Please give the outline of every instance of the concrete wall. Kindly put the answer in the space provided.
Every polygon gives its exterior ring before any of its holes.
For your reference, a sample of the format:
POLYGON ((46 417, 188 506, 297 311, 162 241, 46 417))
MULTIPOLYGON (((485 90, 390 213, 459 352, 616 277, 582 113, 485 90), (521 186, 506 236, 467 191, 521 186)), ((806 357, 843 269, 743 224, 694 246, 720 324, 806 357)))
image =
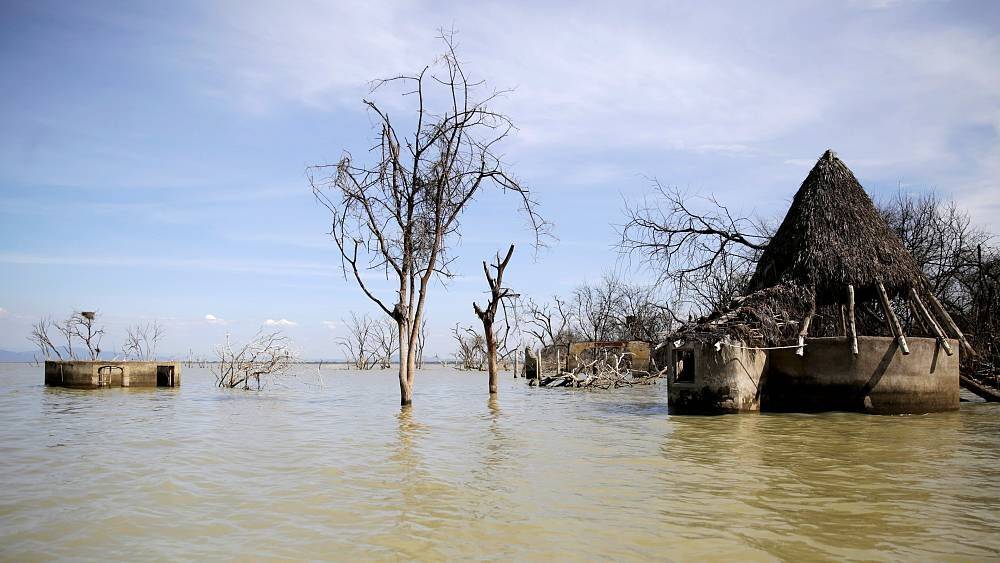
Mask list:
POLYGON ((75 361, 45 361, 45 385, 78 388, 98 388, 102 373, 106 375, 110 387, 157 387, 157 367, 162 366, 173 366, 173 387, 180 386, 181 373, 180 364, 176 362, 142 362, 73 360, 75 361))
MULTIPOLYGON (((668 407, 670 412, 676 414, 717 414, 756 411, 760 409, 761 381, 766 370, 767 352, 748 350, 731 346, 721 346, 718 352, 713 344, 694 341, 685 341, 678 347, 668 343, 666 353, 658 356, 668 364, 668 407), (677 366, 674 361, 674 350, 688 350, 694 353, 694 382, 678 381, 677 366)), ((738 342, 731 343, 740 346, 738 342)))
POLYGON ((911 354, 903 355, 894 337, 858 337, 859 355, 852 355, 847 337, 807 338, 804 356, 797 356, 794 349, 774 350, 770 352, 761 410, 807 412, 839 410, 887 414, 918 413, 952 410, 959 408, 959 343, 951 341, 955 354, 949 357, 933 338, 906 338, 911 354))

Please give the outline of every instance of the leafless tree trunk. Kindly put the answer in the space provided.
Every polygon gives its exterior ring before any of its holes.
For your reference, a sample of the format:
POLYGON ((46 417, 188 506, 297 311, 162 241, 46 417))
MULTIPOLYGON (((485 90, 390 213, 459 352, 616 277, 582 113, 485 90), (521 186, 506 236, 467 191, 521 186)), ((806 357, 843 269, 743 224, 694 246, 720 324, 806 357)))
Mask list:
POLYGON ((424 352, 426 341, 426 319, 422 319, 420 325, 417 335, 416 360, 416 369, 423 369, 424 359, 424 352))
POLYGON ((450 277, 450 242, 460 230, 461 214, 482 189, 490 187, 517 194, 539 243, 547 226, 537 213, 528 189, 506 171, 495 149, 515 129, 509 118, 489 108, 501 91, 479 95, 484 83, 469 78, 456 55, 452 35, 441 33, 446 49, 433 67, 428 66, 415 75, 401 75, 374 83, 373 92, 389 86, 401 86, 405 95, 416 104, 411 134, 400 137, 395 123, 381 105, 371 100, 363 101, 378 124, 373 163, 360 165, 351 154, 345 154, 338 164, 312 167, 308 171, 313 194, 333 215, 331 234, 341 254, 344 275, 352 277, 367 297, 396 322, 399 342, 399 381, 402 405, 411 404, 419 327, 423 319, 427 291, 434 276, 450 277), (377 295, 362 273, 371 270, 382 272, 397 288, 392 296, 377 295), (433 103, 443 101, 445 107, 431 108, 433 103), (333 174, 316 178, 330 170, 333 174))
POLYGON ((501 301, 511 296, 510 290, 502 286, 504 272, 512 256, 514 249, 513 243, 503 259, 497 254, 495 264, 490 265, 483 261, 483 268, 490 290, 491 297, 485 308, 481 308, 477 303, 473 302, 473 309, 483 324, 484 330, 489 381, 489 393, 494 396, 498 391, 497 356, 497 343, 494 331, 494 323, 496 319, 496 313, 501 301), (496 276, 492 274, 491 269, 496 269, 496 276))

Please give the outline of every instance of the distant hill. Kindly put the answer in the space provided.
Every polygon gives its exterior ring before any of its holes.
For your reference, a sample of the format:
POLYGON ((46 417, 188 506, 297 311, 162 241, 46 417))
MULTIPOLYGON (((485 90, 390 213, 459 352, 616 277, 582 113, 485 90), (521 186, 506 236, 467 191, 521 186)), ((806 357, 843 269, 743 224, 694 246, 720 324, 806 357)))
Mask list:
POLYGON ((38 352, 17 352, 5 350, 0 350, 0 362, 6 363, 13 362, 33 362, 38 352))

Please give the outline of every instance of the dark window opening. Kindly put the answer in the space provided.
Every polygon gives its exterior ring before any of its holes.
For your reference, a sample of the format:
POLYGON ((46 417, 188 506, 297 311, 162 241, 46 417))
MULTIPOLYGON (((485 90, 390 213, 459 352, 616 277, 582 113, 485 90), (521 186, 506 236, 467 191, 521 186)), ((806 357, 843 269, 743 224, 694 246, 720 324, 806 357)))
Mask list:
POLYGON ((157 387, 174 387, 174 366, 157 366, 157 387))
POLYGON ((695 381, 695 375, 694 354, 693 350, 674 350, 674 382, 687 383, 695 381))

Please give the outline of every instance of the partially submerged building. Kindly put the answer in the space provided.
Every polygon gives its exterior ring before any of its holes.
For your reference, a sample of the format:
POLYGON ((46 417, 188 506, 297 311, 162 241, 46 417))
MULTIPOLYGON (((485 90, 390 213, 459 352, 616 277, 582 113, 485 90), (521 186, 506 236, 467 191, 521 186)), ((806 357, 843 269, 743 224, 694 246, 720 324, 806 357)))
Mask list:
POLYGON ((45 361, 45 385, 89 389, 119 387, 178 387, 180 383, 180 364, 175 362, 80 360, 69 361, 45 361))
POLYGON ((556 344, 547 346, 540 351, 540 362, 542 371, 556 371, 561 370, 572 371, 596 361, 601 362, 613 362, 620 363, 623 368, 642 370, 651 370, 651 345, 648 341, 636 340, 606 340, 604 341, 581 341, 564 344, 556 344))
POLYGON ((956 409, 959 404, 959 350, 975 353, 933 292, 920 268, 879 212, 854 175, 832 151, 825 152, 798 190, 782 223, 761 256, 745 294, 735 300, 731 307, 690 323, 673 333, 657 357, 669 365, 668 404, 673 413, 712 413, 762 411, 809 412, 839 410, 887 414, 929 412, 956 409), (900 317, 909 321, 909 335, 900 317))

